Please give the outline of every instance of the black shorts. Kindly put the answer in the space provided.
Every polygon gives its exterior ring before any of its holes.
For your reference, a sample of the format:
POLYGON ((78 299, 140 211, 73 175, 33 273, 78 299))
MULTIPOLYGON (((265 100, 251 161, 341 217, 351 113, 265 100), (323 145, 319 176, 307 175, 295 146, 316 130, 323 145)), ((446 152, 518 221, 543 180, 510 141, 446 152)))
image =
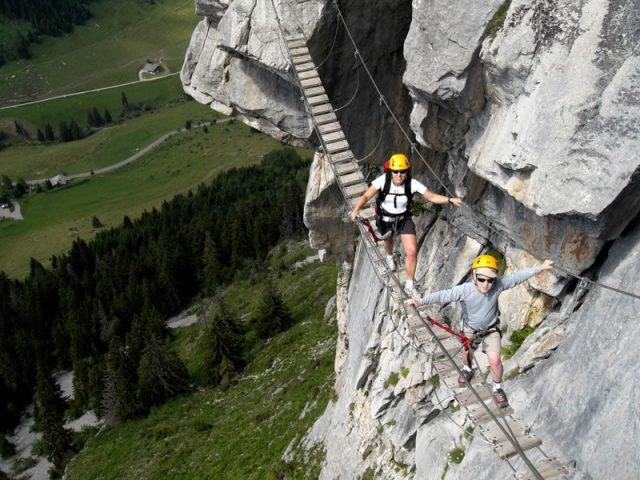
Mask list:
POLYGON ((416 227, 410 215, 405 217, 400 217, 396 220, 392 222, 388 222, 384 221, 379 218, 377 219, 376 224, 381 234, 383 235, 390 229, 392 229, 394 235, 397 234, 403 235, 404 234, 409 234, 416 235, 416 227))

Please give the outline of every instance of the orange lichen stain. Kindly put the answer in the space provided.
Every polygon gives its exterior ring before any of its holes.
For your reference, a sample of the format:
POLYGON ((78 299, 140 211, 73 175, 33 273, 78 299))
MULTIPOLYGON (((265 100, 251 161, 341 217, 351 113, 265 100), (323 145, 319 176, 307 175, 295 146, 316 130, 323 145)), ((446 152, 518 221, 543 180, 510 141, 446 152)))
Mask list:
POLYGON ((546 220, 547 228, 547 232, 544 236, 546 251, 550 252, 553 245, 554 240, 555 236, 555 225, 551 219, 547 218, 546 220))
POLYGON ((578 262, 582 262, 585 257, 591 250, 591 246, 587 237, 583 233, 579 233, 575 233, 563 242, 561 249, 563 252, 567 249, 569 249, 569 253, 573 255, 578 262))

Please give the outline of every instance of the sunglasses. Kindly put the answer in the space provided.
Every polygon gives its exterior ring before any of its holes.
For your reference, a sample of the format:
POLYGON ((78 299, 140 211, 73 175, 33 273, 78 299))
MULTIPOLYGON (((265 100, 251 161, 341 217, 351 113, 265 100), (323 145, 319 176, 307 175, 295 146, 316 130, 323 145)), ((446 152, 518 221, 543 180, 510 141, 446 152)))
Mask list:
POLYGON ((406 175, 408 171, 408 170, 404 169, 406 170, 392 170, 392 174, 401 174, 406 175))
POLYGON ((483 283, 494 284, 496 279, 494 278, 476 277, 476 281, 479 283, 483 283))

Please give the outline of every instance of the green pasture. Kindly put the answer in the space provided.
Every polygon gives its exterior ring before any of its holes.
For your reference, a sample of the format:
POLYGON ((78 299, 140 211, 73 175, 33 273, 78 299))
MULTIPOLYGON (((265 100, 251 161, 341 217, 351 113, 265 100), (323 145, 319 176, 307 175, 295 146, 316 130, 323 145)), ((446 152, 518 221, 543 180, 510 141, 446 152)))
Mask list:
POLYGON ((0 127, 9 132, 13 130, 14 119, 18 121, 31 132, 34 139, 37 128, 43 129, 48 122, 58 136, 58 127, 61 121, 69 122, 74 119, 81 126, 87 126, 87 111, 95 107, 102 116, 107 108, 115 121, 123 110, 121 94, 125 94, 130 106, 142 105, 147 109, 155 109, 184 99, 184 92, 178 76, 172 76, 149 82, 143 82, 116 88, 64 98, 54 99, 49 101, 7 109, 0 110, 0 127))
MULTIPOLYGON (((107 228, 120 225, 125 214, 133 219, 145 211, 161 205, 162 201, 171 199, 175 194, 193 189, 202 182, 208 182, 218 173, 228 168, 259 163, 265 153, 280 147, 280 143, 272 138, 254 131, 239 122, 209 126, 208 134, 202 129, 193 129, 186 133, 172 137, 140 159, 110 173, 77 180, 62 188, 38 194, 31 194, 20 201, 24 221, 0 220, 0 268, 15 278, 28 274, 30 256, 48 266, 50 257, 67 251, 75 238, 91 239, 95 234, 91 219, 95 215, 107 228)), ((113 145, 113 149, 125 147, 113 145)))
POLYGON ((198 125, 201 121, 210 122, 222 116, 194 101, 183 100, 164 108, 149 112, 120 124, 101 129, 85 139, 64 143, 16 145, 0 151, 0 173, 8 176, 13 179, 22 178, 26 180, 48 178, 62 172, 69 174, 86 172, 108 166, 126 159, 165 134, 184 127, 187 119, 198 125))
POLYGON ((79 91, 138 80, 138 72, 146 60, 161 61, 171 73, 180 70, 193 29, 200 19, 194 14, 194 0, 157 0, 153 3, 139 0, 102 0, 88 5, 94 16, 84 25, 76 27, 73 32, 60 38, 45 37, 41 43, 30 47, 32 58, 9 63, 0 68, 0 105, 7 105, 79 91))

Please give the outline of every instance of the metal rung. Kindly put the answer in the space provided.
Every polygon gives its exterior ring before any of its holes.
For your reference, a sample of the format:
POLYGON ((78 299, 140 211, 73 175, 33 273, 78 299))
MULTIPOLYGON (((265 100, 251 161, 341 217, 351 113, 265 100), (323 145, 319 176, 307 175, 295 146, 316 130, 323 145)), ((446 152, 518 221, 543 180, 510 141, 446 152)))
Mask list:
POLYGON ((322 137, 326 144, 331 143, 345 139, 344 133, 341 131, 331 133, 327 134, 323 134, 322 137))
POLYGON ((304 47, 300 47, 296 48, 290 50, 290 53, 291 57, 298 57, 304 55, 309 55, 309 51, 307 47, 305 45, 304 47))
POLYGON ((357 185, 345 188, 345 193, 348 199, 349 198, 360 197, 366 190, 366 186, 362 184, 358 185, 357 185))
POLYGON ((325 94, 325 90, 322 86, 318 86, 320 87, 306 88, 304 90, 305 94, 308 98, 312 97, 316 95, 320 95, 325 94))
MULTIPOLYGON (((511 457, 517 454, 518 452, 497 425, 493 423, 482 424, 477 427, 488 440, 494 443, 494 447, 499 457, 503 459, 511 457)), ((512 419, 506 419, 510 428, 522 450, 527 450, 538 446, 542 443, 540 439, 528 433, 526 427, 519 421, 512 419)))
MULTIPOLYGON (((456 395, 456 399, 460 405, 468 406, 480 403, 477 398, 473 393, 472 389, 466 389, 456 395)), ((491 398, 491 392, 487 387, 475 389, 483 401, 490 400, 491 398)))
MULTIPOLYGON (((467 407, 468 415, 472 422, 477 425, 483 424, 494 419, 491 416, 481 404, 477 404, 467 407)), ((503 408, 496 406, 493 401, 486 402, 486 403, 492 413, 498 418, 513 415, 514 411, 510 406, 503 408)))
POLYGON ((300 82, 303 88, 304 89, 305 89, 309 87, 314 87, 322 85, 320 78, 316 76, 316 77, 308 79, 302 80, 300 82))
POLYGON ((344 141, 340 141, 332 143, 327 145, 327 151, 331 154, 343 151, 349 149, 349 145, 347 141, 343 140, 344 141))
POLYGON ((319 130, 321 134, 325 134, 334 132, 342 130, 339 122, 334 122, 332 123, 323 125, 319 127, 319 130))
POLYGON ((343 162, 348 160, 351 161, 354 159, 353 155, 351 151, 345 151, 347 152, 342 152, 334 154, 331 155, 331 159, 333 164, 343 162))
POLYGON ((345 186, 349 186, 353 185, 357 183, 363 183, 364 185, 364 178, 360 172, 353 172, 355 173, 350 173, 345 175, 341 175, 340 178, 341 183, 345 186))
POLYGON ((287 40, 288 47, 292 49, 300 47, 306 47, 306 42, 302 39, 296 39, 292 40, 287 40))
POLYGON ((332 112, 333 110, 331 104, 327 103, 326 103, 319 105, 311 107, 311 111, 312 115, 316 116, 332 112))
POLYGON ((315 64, 312 62, 308 62, 304 63, 295 65, 295 68, 298 73, 303 72, 311 70, 315 70, 315 64))
POLYGON ((308 53, 307 55, 299 56, 295 58, 292 58, 292 59, 294 66, 310 62, 312 62, 312 58, 308 53))
MULTIPOLYGON (((546 480, 554 480, 552 479, 567 477, 573 473, 574 469, 573 467, 565 465, 555 458, 551 458, 547 459, 544 459, 535 465, 536 468, 542 477, 546 480)), ((519 480, 536 480, 537 478, 531 471, 523 472, 518 472, 515 477, 519 480)))
POLYGON ((312 97, 308 98, 308 101, 311 106, 314 106, 329 102, 328 96, 324 95, 319 95, 312 97))
POLYGON ((337 174, 341 176, 347 174, 354 172, 360 172, 360 168, 355 164, 351 163, 344 163, 335 166, 335 170, 337 174))
POLYGON ((316 117, 315 118, 317 124, 320 125, 337 121, 336 115, 332 112, 331 113, 320 115, 316 117))
POLYGON ((300 74, 298 76, 300 80, 305 80, 311 78, 315 78, 319 76, 315 70, 309 70, 304 72, 298 73, 300 74))

